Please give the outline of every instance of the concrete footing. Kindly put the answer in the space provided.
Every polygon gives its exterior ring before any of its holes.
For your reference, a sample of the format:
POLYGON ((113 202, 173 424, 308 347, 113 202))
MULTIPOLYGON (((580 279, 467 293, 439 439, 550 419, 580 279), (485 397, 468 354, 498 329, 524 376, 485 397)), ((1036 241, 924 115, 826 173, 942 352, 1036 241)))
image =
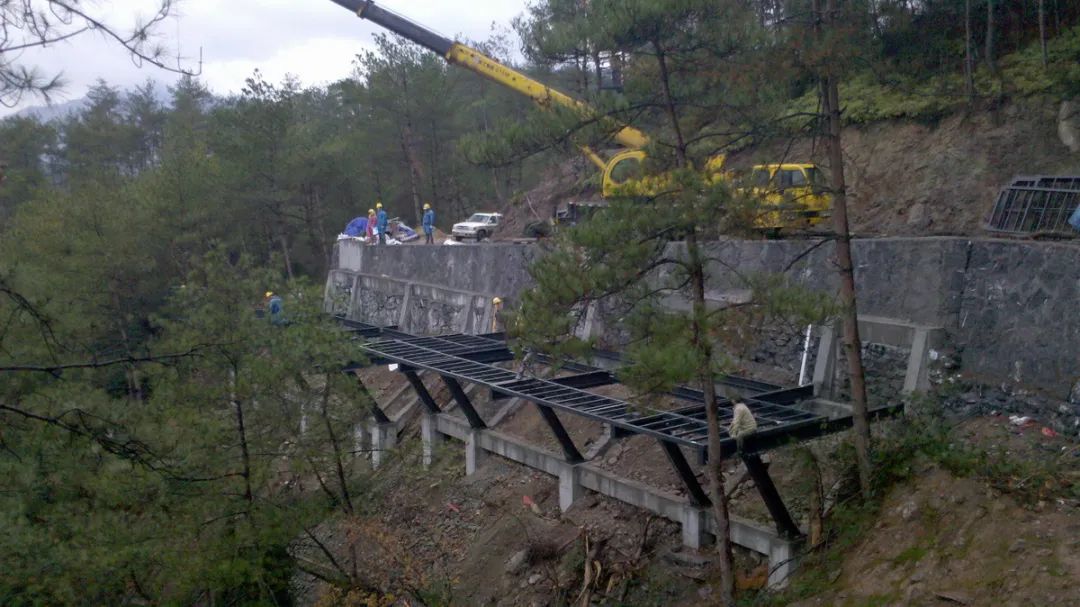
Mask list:
POLYGON ((571 508, 576 501, 584 495, 584 488, 580 483, 580 470, 578 465, 563 463, 559 470, 558 476, 559 482, 559 499, 560 511, 565 512, 571 508))
POLYGON ((444 440, 444 435, 438 432, 436 416, 431 414, 425 414, 421 420, 422 454, 422 460, 425 468, 430 467, 434 460, 435 453, 444 440))
MULTIPOLYGON (((561 511, 566 511, 589 490, 649 511, 681 525, 683 544, 697 550, 715 538, 715 525, 709 510, 693 506, 684 498, 631 479, 627 479, 589 463, 571 464, 558 455, 514 437, 494 430, 473 430, 463 418, 448 414, 430 415, 433 433, 464 441, 466 450, 466 473, 472 475, 488 454, 493 454, 556 477, 559 482, 559 503, 561 511)), ((733 543, 768 557, 770 569, 769 585, 774 588, 783 586, 795 567, 793 556, 797 554, 798 542, 784 539, 769 527, 732 516, 730 535, 733 543)))
POLYGON ((364 423, 358 423, 353 428, 353 452, 358 457, 367 457, 368 453, 367 448, 368 438, 367 440, 368 430, 364 423))
MULTIPOLYGON (((919 325, 900 320, 870 316, 859 316, 860 339, 864 342, 880 344, 900 348, 910 348, 910 352, 902 392, 906 397, 930 389, 928 373, 931 350, 941 347, 945 340, 944 328, 919 325)), ((833 326, 821 327, 819 346, 813 376, 815 395, 824 398, 834 398, 836 390, 837 359, 839 350, 839 330, 833 326)))
POLYGON ((396 446, 397 438, 397 428, 395 424, 379 424, 375 423, 370 426, 371 448, 371 459, 373 468, 378 468, 386 459, 388 455, 388 451, 396 446))
POLYGON ((706 532, 708 511, 688 505, 681 510, 681 523, 682 539, 683 545, 695 549, 699 549, 711 541, 706 532))
POLYGON ((476 473, 477 469, 483 462, 487 453, 481 446, 480 442, 485 432, 478 430, 470 429, 462 437, 465 443, 465 455, 466 475, 472 475, 476 473))

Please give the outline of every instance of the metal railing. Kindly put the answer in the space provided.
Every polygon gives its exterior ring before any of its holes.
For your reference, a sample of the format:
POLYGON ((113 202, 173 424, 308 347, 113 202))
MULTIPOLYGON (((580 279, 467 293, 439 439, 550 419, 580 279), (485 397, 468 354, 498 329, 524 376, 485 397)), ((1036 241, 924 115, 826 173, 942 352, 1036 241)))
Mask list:
POLYGON ((986 229, 992 232, 1018 234, 1058 234, 1075 236, 1078 232, 1067 222, 1080 205, 1080 176, 1017 176, 999 192, 997 200, 987 222, 986 229))

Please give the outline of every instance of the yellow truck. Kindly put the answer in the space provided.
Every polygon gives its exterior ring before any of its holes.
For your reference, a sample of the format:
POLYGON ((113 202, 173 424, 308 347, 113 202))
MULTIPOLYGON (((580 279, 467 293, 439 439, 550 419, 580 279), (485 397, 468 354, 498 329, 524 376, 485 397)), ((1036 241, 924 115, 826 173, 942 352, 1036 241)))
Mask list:
POLYGON ((831 216, 832 198, 828 193, 826 181, 820 169, 815 164, 801 163, 781 163, 777 164, 762 164, 753 166, 748 178, 742 182, 740 189, 753 195, 762 201, 761 211, 755 223, 759 227, 765 229, 794 228, 812 228, 831 216))

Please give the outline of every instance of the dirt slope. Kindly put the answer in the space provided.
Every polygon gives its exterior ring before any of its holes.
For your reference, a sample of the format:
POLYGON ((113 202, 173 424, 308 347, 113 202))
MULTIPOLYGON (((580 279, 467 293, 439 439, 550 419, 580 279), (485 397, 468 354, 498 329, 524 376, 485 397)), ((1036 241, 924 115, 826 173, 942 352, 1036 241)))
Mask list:
POLYGON ((832 589, 795 606, 839 605, 1075 605, 1080 604, 1080 517, 1072 504, 1048 503, 1036 509, 1024 508, 1009 497, 1000 496, 977 481, 959 478, 939 469, 930 469, 913 483, 895 489, 885 502, 882 517, 863 543, 846 555, 841 568, 831 573, 832 589))
MULTIPOLYGON (((843 136, 853 229, 861 235, 874 236, 949 234, 975 235, 983 233, 983 224, 1000 187, 1010 181, 1015 174, 1080 174, 1080 154, 1071 153, 1058 136, 1059 99, 1028 98, 948 116, 934 123, 900 120, 844 128, 843 136)), ((553 171, 541 186, 524 197, 532 203, 532 207, 520 201, 501 210, 506 216, 499 238, 518 238, 526 224, 539 218, 549 218, 555 205, 573 199, 590 198, 580 192, 580 178, 588 175, 592 167, 575 161, 553 171)), ((729 156, 728 167, 741 170, 760 162, 814 162, 827 167, 820 145, 809 139, 793 141, 785 139, 742 150, 729 156)))
MULTIPOLYGON (((948 116, 933 124, 902 120, 847 127, 843 133, 846 167, 852 201, 853 229, 868 235, 979 234, 999 188, 1017 174, 1080 173, 1080 155, 1071 153, 1057 136, 1059 100, 1031 98, 948 116)), ((785 141, 733 154, 730 166, 743 166, 784 156, 789 144, 785 141)), ((812 141, 797 141, 786 155, 792 161, 811 159, 825 166, 820 144, 815 147, 812 141)))

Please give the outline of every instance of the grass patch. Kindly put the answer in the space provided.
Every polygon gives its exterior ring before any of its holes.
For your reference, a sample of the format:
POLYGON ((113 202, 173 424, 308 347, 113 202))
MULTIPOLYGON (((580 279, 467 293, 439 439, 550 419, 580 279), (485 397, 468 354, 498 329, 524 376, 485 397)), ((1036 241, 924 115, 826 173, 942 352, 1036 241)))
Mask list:
POLYGON ((923 559, 929 551, 925 546, 916 545, 908 548, 903 551, 892 559, 893 564, 900 566, 910 564, 917 563, 923 559))

